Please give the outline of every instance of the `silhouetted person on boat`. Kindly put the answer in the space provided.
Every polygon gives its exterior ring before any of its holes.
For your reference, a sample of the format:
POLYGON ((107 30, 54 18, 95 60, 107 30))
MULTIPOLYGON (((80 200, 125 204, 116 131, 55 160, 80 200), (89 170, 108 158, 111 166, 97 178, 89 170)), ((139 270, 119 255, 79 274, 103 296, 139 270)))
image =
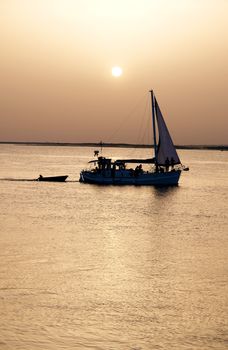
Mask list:
POLYGON ((168 156, 165 161, 165 164, 166 172, 170 171, 169 170, 169 166, 170 164, 168 156))
POLYGON ((40 174, 38 180, 42 180, 43 178, 42 174, 41 176, 40 174))
POLYGON ((141 164, 137 166, 136 167, 134 171, 134 176, 136 177, 141 173, 143 172, 142 168, 142 164, 141 164))
POLYGON ((114 163, 111 169, 111 175, 114 179, 116 171, 116 166, 114 163))
POLYGON ((173 156, 171 159, 171 169, 174 170, 174 168, 175 162, 173 156))
POLYGON ((139 169, 137 165, 134 171, 134 176, 137 177, 139 173, 139 169))

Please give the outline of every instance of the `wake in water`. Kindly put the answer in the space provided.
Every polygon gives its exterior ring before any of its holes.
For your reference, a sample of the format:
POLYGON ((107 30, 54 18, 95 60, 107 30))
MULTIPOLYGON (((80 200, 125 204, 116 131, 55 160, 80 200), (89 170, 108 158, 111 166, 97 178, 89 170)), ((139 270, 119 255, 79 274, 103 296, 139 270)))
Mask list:
MULTIPOLYGON (((0 181, 11 181, 24 182, 28 181, 26 182, 42 182, 37 179, 38 178, 34 179, 29 179, 13 178, 0 178, 0 181)), ((79 182, 79 180, 66 180, 68 181, 64 181, 64 183, 72 183, 79 182)), ((41 181, 44 182, 46 181, 41 181)))
POLYGON ((11 178, 0 178, 0 181, 37 181, 37 179, 25 179, 11 178))

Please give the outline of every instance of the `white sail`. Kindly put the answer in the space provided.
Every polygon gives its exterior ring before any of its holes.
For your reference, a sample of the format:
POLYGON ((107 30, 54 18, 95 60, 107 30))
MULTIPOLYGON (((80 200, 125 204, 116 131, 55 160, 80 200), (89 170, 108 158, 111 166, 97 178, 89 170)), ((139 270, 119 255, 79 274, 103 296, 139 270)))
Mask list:
POLYGON ((162 115, 161 111, 155 97, 155 107, 157 123, 159 135, 159 141, 157 151, 157 164, 160 165, 166 165, 168 159, 170 164, 179 164, 181 163, 177 153, 170 135, 162 115))

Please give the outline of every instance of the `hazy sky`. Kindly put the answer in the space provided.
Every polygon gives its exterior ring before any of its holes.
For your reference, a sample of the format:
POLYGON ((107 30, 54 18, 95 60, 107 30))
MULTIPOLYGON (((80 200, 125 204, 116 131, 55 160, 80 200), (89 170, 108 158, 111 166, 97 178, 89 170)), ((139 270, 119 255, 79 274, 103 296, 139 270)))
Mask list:
POLYGON ((228 0, 0 0, 0 141, 46 141, 69 142, 144 142, 148 142, 150 135, 145 125, 148 118, 149 89, 154 89, 163 114, 176 144, 228 144, 228 0), (123 73, 119 78, 111 76, 111 68, 116 65, 122 67, 123 73))

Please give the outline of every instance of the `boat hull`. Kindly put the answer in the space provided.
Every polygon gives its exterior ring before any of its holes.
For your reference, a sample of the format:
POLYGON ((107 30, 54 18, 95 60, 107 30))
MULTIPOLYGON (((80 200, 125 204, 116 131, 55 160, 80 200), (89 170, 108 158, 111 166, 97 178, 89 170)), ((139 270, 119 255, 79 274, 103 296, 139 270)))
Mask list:
POLYGON ((162 173, 150 172, 141 174, 137 177, 133 176, 128 176, 123 173, 114 177, 113 177, 108 174, 97 173, 90 171, 83 170, 80 175, 79 181, 85 183, 105 185, 141 185, 164 186, 170 186, 177 185, 181 174, 181 170, 166 172, 162 173))

